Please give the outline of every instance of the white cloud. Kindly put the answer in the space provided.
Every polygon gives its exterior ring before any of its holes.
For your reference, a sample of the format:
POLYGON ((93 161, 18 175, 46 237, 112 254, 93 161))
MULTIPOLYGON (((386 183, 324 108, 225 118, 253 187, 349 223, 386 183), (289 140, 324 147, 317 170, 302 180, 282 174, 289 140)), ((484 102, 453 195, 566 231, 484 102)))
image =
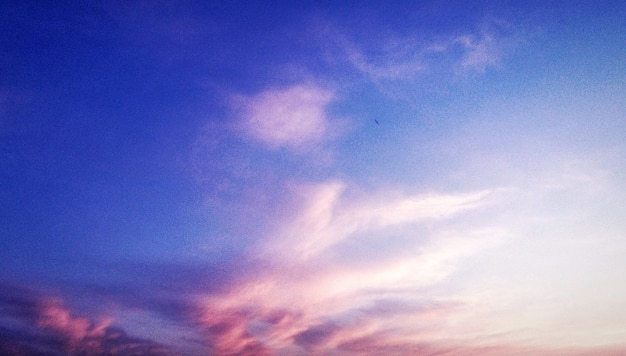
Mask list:
MULTIPOLYGON (((342 40, 341 46, 345 52, 347 58, 351 65, 361 72, 366 74, 373 79, 409 79, 425 69, 425 67, 421 60, 410 54, 412 51, 405 53, 407 51, 396 47, 384 51, 384 55, 378 57, 378 61, 374 61, 373 58, 368 58, 357 46, 346 40, 342 40)), ((398 46, 405 48, 407 46, 398 46)))
POLYGON ((456 42, 461 43, 465 48, 465 52, 461 60, 461 66, 465 69, 475 70, 481 72, 485 71, 487 67, 497 65, 501 57, 501 53, 493 36, 486 34, 479 38, 468 36, 459 37, 456 42))
POLYGON ((489 192, 484 191, 467 194, 446 194, 412 195, 406 196, 396 193, 394 198, 389 192, 352 200, 343 199, 342 194, 346 186, 340 182, 328 182, 314 187, 308 187, 301 194, 307 197, 300 214, 293 219, 292 223, 286 225, 276 234, 282 242, 271 241, 272 247, 279 246, 289 249, 284 253, 304 259, 315 257, 329 248, 358 233, 375 232, 408 224, 449 218, 464 211, 475 208, 486 203, 489 192))
POLYGON ((283 89, 270 89, 250 97, 241 97, 235 100, 235 104, 241 117, 240 128, 245 135, 263 144, 270 149, 286 148, 293 151, 301 151, 310 149, 321 144, 333 135, 329 132, 331 125, 327 112, 327 108, 334 98, 333 92, 311 85, 298 85, 283 89))
POLYGON ((307 334, 313 339, 318 328, 329 337, 321 346, 333 348, 357 338, 402 328, 407 338, 420 336, 419 328, 429 324, 432 312, 440 316, 445 308, 429 306, 431 296, 425 296, 414 311, 407 314, 406 307, 420 300, 414 291, 440 282, 452 274, 458 261, 492 245, 499 232, 486 229, 456 231, 443 228, 458 215, 490 204, 490 193, 407 195, 385 192, 353 196, 344 182, 331 181, 320 184, 297 187, 294 192, 304 200, 293 215, 269 234, 254 255, 263 267, 255 270, 255 274, 226 294, 204 298, 205 313, 199 317, 198 323, 216 332, 216 343, 223 352, 239 352, 264 345, 276 350, 293 347, 294 339, 306 339, 307 334), (346 240, 353 238, 365 246, 374 235, 393 229, 406 238, 400 243, 402 250, 358 260, 340 259, 334 261, 332 257, 346 240), (418 234, 413 224, 436 224, 442 225, 432 230, 432 239, 426 239, 418 234), (399 302, 384 310, 372 309, 380 300, 399 302), (332 325, 341 323, 341 329, 332 325))
MULTIPOLYGON (((222 336, 223 350, 239 352, 254 345, 264 345, 273 350, 320 351, 338 350, 348 344, 376 340, 378 350, 387 345, 428 345, 434 347, 443 338, 471 348, 477 345, 528 345, 525 340, 555 346, 590 345, 572 341, 572 335, 588 331, 588 327, 564 329, 562 323, 549 321, 555 314, 568 311, 576 321, 583 322, 610 309, 596 302, 608 301, 614 305, 616 297, 604 290, 606 297, 598 299, 593 291, 580 290, 582 277, 588 285, 597 285, 596 278, 620 278, 615 271, 613 276, 601 276, 598 266, 604 265, 603 270, 620 266, 619 252, 607 247, 601 255, 598 251, 597 235, 589 236, 580 227, 588 222, 577 222, 574 231, 561 225, 570 213, 579 212, 592 201, 605 198, 605 192, 585 189, 600 184, 607 186, 606 176, 587 167, 575 166, 565 173, 560 166, 534 180, 524 179, 516 188, 458 193, 415 195, 386 191, 370 194, 355 193, 346 182, 333 181, 296 187, 292 193, 303 200, 291 209, 295 212, 266 235, 263 244, 253 251, 256 261, 264 261, 254 275, 225 294, 204 299, 206 313, 198 323, 210 329, 225 325, 232 325, 222 336), (555 194, 575 197, 568 206, 542 206, 546 199, 552 201, 555 194), (380 246, 399 245, 397 249, 371 252, 375 241, 384 241, 380 246), (591 312, 581 313, 559 303, 566 298, 572 306, 579 306, 591 312), (386 311, 373 308, 381 301, 395 304, 386 311), (422 306, 413 312, 405 310, 416 301, 422 306), (350 257, 345 245, 356 250, 357 259, 350 257), (593 250, 581 250, 583 241, 591 243, 593 250), (563 238, 572 232, 581 239, 563 238), (567 277, 566 271, 577 271, 572 277, 567 277), (520 317, 519 308, 529 311, 520 317)), ((616 323, 599 325, 605 332, 616 323)), ((616 336, 609 335, 606 342, 613 342, 616 336)))
POLYGON ((498 65, 504 53, 503 47, 507 40, 502 38, 498 38, 495 34, 485 32, 478 35, 474 34, 467 34, 446 39, 435 43, 425 48, 424 53, 438 53, 449 59, 445 60, 453 65, 451 69, 460 69, 463 71, 472 71, 482 73, 488 68, 498 65))
POLYGON ((361 45, 355 40, 338 30, 326 27, 319 33, 324 42, 324 48, 330 48, 335 52, 329 55, 329 60, 334 62, 338 58, 347 63, 370 80, 377 83, 383 80, 396 82, 400 81, 415 80, 418 74, 426 75, 443 72, 453 72, 459 70, 465 72, 483 72, 490 67, 497 66, 505 54, 511 50, 512 44, 515 40, 512 35, 505 35, 496 29, 486 29, 479 32, 443 36, 437 39, 426 40, 410 37, 388 37, 381 41, 361 41, 368 46, 361 45), (327 46, 330 38, 331 46, 327 46))

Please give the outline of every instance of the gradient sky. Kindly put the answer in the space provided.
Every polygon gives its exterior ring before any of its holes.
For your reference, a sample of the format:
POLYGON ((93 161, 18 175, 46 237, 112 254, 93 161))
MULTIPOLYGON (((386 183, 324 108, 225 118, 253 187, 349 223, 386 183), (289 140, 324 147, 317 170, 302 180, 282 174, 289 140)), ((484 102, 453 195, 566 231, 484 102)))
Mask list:
POLYGON ((626 7, 623 1, 446 1, 362 2, 355 6, 328 2, 166 1, 45 2, 8 0, 0 5, 0 353, 21 355, 110 354, 201 355, 626 355, 626 7))

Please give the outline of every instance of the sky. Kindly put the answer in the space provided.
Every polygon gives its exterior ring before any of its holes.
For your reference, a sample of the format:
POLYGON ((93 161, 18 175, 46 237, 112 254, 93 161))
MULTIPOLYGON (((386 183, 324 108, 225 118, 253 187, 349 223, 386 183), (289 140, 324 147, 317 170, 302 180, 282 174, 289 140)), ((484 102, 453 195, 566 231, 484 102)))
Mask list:
POLYGON ((355 4, 321 1, 7 1, 0 3, 0 354, 22 355, 626 355, 626 7, 622 1, 365 1, 355 4))

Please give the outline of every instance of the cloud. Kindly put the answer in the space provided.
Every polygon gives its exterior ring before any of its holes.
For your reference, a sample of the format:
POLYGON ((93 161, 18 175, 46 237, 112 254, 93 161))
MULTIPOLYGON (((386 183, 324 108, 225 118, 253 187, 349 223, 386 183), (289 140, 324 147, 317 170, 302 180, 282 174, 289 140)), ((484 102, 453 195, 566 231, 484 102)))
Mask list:
MULTIPOLYGON (((228 112, 226 121, 209 120, 194 142, 189 168, 202 192, 205 203, 215 214, 224 213, 223 221, 243 220, 234 225, 242 227, 254 222, 264 223, 271 220, 267 214, 277 205, 276 197, 281 197, 281 191, 289 180, 298 179, 297 175, 310 176, 327 170, 333 161, 333 142, 344 134, 349 125, 346 119, 333 116, 329 113, 330 107, 336 98, 334 91, 311 84, 300 84, 287 87, 268 89, 253 95, 231 95, 228 100, 228 112), (258 208, 263 204, 267 204, 266 208, 258 208)), ((231 242, 233 236, 227 236, 231 242)))
POLYGON ((331 52, 327 55, 332 63, 336 63, 336 58, 340 58, 369 80, 378 84, 389 84, 396 82, 419 81, 418 74, 424 79, 436 74, 439 80, 446 77, 445 72, 453 73, 457 71, 481 73, 499 64, 505 54, 511 51, 517 35, 509 33, 496 26, 486 26, 482 31, 457 34, 444 34, 432 39, 421 39, 408 36, 385 36, 381 39, 361 41, 357 38, 351 38, 344 32, 328 25, 318 31, 325 50, 331 52))
POLYGON ((300 199, 293 216, 286 217, 282 224, 268 234, 252 253, 249 262, 256 269, 229 290, 201 297, 200 312, 194 322, 206 331, 208 340, 219 353, 228 354, 246 353, 248 349, 257 352, 322 352, 335 349, 356 339, 376 335, 380 336, 381 342, 393 334, 392 330, 402 329, 408 340, 423 332, 422 328, 444 317, 458 303, 431 296, 416 297, 415 292, 443 280, 453 272, 455 264, 461 259, 493 244, 493 232, 475 231, 459 235, 452 230, 436 229, 422 236, 414 226, 448 223, 464 213, 490 205, 490 191, 465 194, 450 194, 406 195, 388 192, 370 195, 356 193, 340 180, 297 186, 292 189, 300 199), (387 245, 397 245, 396 249, 347 258, 344 249, 367 244, 376 239, 385 239, 398 234, 403 238, 385 241, 387 245))
POLYGON ((459 77, 476 74, 480 75, 499 66, 506 57, 515 51, 522 38, 524 29, 508 25, 502 21, 481 25, 481 30, 454 29, 441 33, 423 34, 419 36, 400 31, 394 32, 384 32, 366 35, 325 22, 318 24, 311 31, 319 49, 324 68, 331 73, 333 78, 338 78, 336 85, 350 88, 374 85, 381 94, 396 100, 409 102, 417 108, 422 106, 415 103, 424 100, 425 94, 441 90, 447 91, 458 82, 459 77))
POLYGON ((296 85, 291 87, 282 89, 270 89, 249 97, 237 97, 234 101, 234 105, 241 119, 240 124, 240 130, 248 137, 262 144, 269 149, 285 148, 291 151, 300 152, 309 150, 321 144, 332 136, 330 120, 327 113, 327 107, 334 99, 334 92, 311 85, 296 85))
POLYGON ((445 59, 443 60, 451 66, 447 70, 459 70, 463 72, 473 72, 482 73, 491 67, 495 67, 499 64, 507 49, 510 50, 512 40, 508 38, 502 38, 495 32, 490 32, 484 31, 478 34, 466 34, 449 38, 435 42, 424 49, 424 53, 428 55, 438 55, 434 58, 445 59))
POLYGON ((146 354, 155 355, 174 355, 179 354, 172 349, 155 341, 142 339, 129 336, 121 329, 113 326, 111 317, 105 317, 96 322, 86 317, 76 316, 64 304, 62 300, 23 287, 5 283, 0 286, 0 328, 6 337, 0 338, 0 349, 14 350, 26 354, 48 354, 52 355, 75 354, 103 355, 108 354, 142 355, 146 354))
POLYGON ((489 67, 494 67, 500 62, 502 55, 502 51, 493 35, 489 34, 484 34, 481 36, 473 36, 467 35, 458 37, 452 41, 452 44, 460 44, 464 49, 460 62, 461 69, 468 70, 479 72, 483 72, 489 67))
POLYGON ((334 65, 340 63, 344 72, 346 64, 370 80, 377 82, 381 80, 411 80, 419 73, 424 71, 427 67, 420 55, 421 46, 412 39, 406 38, 386 38, 382 43, 378 41, 372 41, 368 38, 368 48, 362 45, 344 32, 331 25, 326 24, 314 32, 320 42, 328 62, 334 65))
POLYGON ((92 323, 89 319, 80 317, 74 317, 70 314, 69 310, 65 308, 59 300, 53 299, 48 299, 39 302, 39 314, 37 320, 37 326, 46 330, 50 330, 66 341, 68 349, 72 352, 98 348, 98 343, 103 337, 110 324, 110 319, 108 319, 96 324, 92 323))
MULTIPOLYGON (((493 189, 456 193, 407 194, 399 191, 362 192, 344 181, 335 180, 314 184, 295 185, 285 193, 294 197, 294 202, 276 226, 260 236, 247 261, 251 268, 230 288, 200 297, 196 325, 207 333, 208 341, 224 354, 234 354, 252 349, 267 353, 356 354, 493 355, 530 353, 551 355, 590 354, 598 350, 583 342, 565 338, 573 332, 590 334, 588 327, 568 326, 550 321, 554 314, 566 310, 555 297, 543 298, 559 288, 541 284, 542 275, 554 273, 561 275, 564 269, 551 266, 570 256, 553 255, 548 261, 545 251, 560 247, 575 254, 580 253, 578 241, 557 238, 564 233, 550 228, 555 219, 564 223, 564 217, 575 211, 577 216, 585 210, 581 202, 605 198, 605 191, 597 191, 596 182, 610 189, 604 173, 588 169, 565 171, 560 165, 538 177, 535 171, 516 182, 517 189, 493 189), (554 200, 555 196, 572 198, 571 208, 544 206, 544 202, 554 200), (529 312, 520 317, 517 312, 522 306, 529 312)), ((598 313, 599 307, 578 304, 591 313, 572 312, 572 320, 583 321, 598 313)), ((616 338, 604 333, 614 325, 605 323, 589 340, 606 340, 608 345, 616 338)), ((577 273, 577 279, 598 267, 586 263, 586 272, 577 273)), ((568 266, 566 270, 581 270, 582 260, 576 260, 576 266, 568 266)), ((549 281, 565 285, 567 278, 562 276, 549 281)), ((580 294, 578 282, 567 292, 580 294)))
POLYGON ((390 79, 394 80, 405 79, 412 79, 418 73, 424 71, 426 67, 422 60, 412 51, 410 50, 410 46, 399 44, 383 50, 384 54, 380 55, 375 59, 368 56, 357 46, 343 37, 339 37, 338 41, 345 54, 348 61, 354 68, 370 77, 372 80, 385 79, 390 79))
POLYGON ((340 329, 336 324, 332 323, 327 323, 323 324, 317 325, 311 327, 306 330, 295 335, 294 340, 296 344, 300 345, 309 350, 313 349, 319 345, 323 345, 327 343, 332 336, 337 333, 340 329))
POLYGON ((271 241, 269 248, 279 247, 288 249, 290 257, 297 256, 304 259, 318 255, 328 248, 338 244, 356 234, 367 232, 379 232, 385 229, 406 224, 443 219, 448 218, 465 210, 472 209, 485 202, 489 191, 483 191, 466 194, 419 195, 407 196, 397 193, 395 198, 387 196, 394 194, 389 192, 359 199, 349 200, 341 199, 346 186, 337 180, 313 186, 304 186, 297 194, 304 198, 300 214, 292 218, 293 222, 285 225, 276 235, 279 241, 271 241))
POLYGON ((461 62, 462 67, 474 69, 480 71, 484 71, 489 66, 495 66, 500 61, 501 55, 500 51, 495 45, 493 37, 489 35, 485 35, 484 37, 477 40, 467 36, 459 38, 459 41, 466 47, 466 52, 461 62))

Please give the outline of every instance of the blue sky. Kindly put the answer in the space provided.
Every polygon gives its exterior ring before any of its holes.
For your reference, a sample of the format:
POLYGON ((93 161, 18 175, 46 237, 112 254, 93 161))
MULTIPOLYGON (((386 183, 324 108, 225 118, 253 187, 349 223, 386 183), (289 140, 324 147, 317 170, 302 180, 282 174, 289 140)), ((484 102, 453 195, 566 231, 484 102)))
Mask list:
POLYGON ((0 70, 0 352, 20 354, 106 354, 136 350, 140 354, 278 354, 548 354, 626 353, 625 263, 626 135, 626 7, 618 1, 543 2, 441 1, 341 4, 273 2, 59 2, 5 2, 1 6, 0 70))

